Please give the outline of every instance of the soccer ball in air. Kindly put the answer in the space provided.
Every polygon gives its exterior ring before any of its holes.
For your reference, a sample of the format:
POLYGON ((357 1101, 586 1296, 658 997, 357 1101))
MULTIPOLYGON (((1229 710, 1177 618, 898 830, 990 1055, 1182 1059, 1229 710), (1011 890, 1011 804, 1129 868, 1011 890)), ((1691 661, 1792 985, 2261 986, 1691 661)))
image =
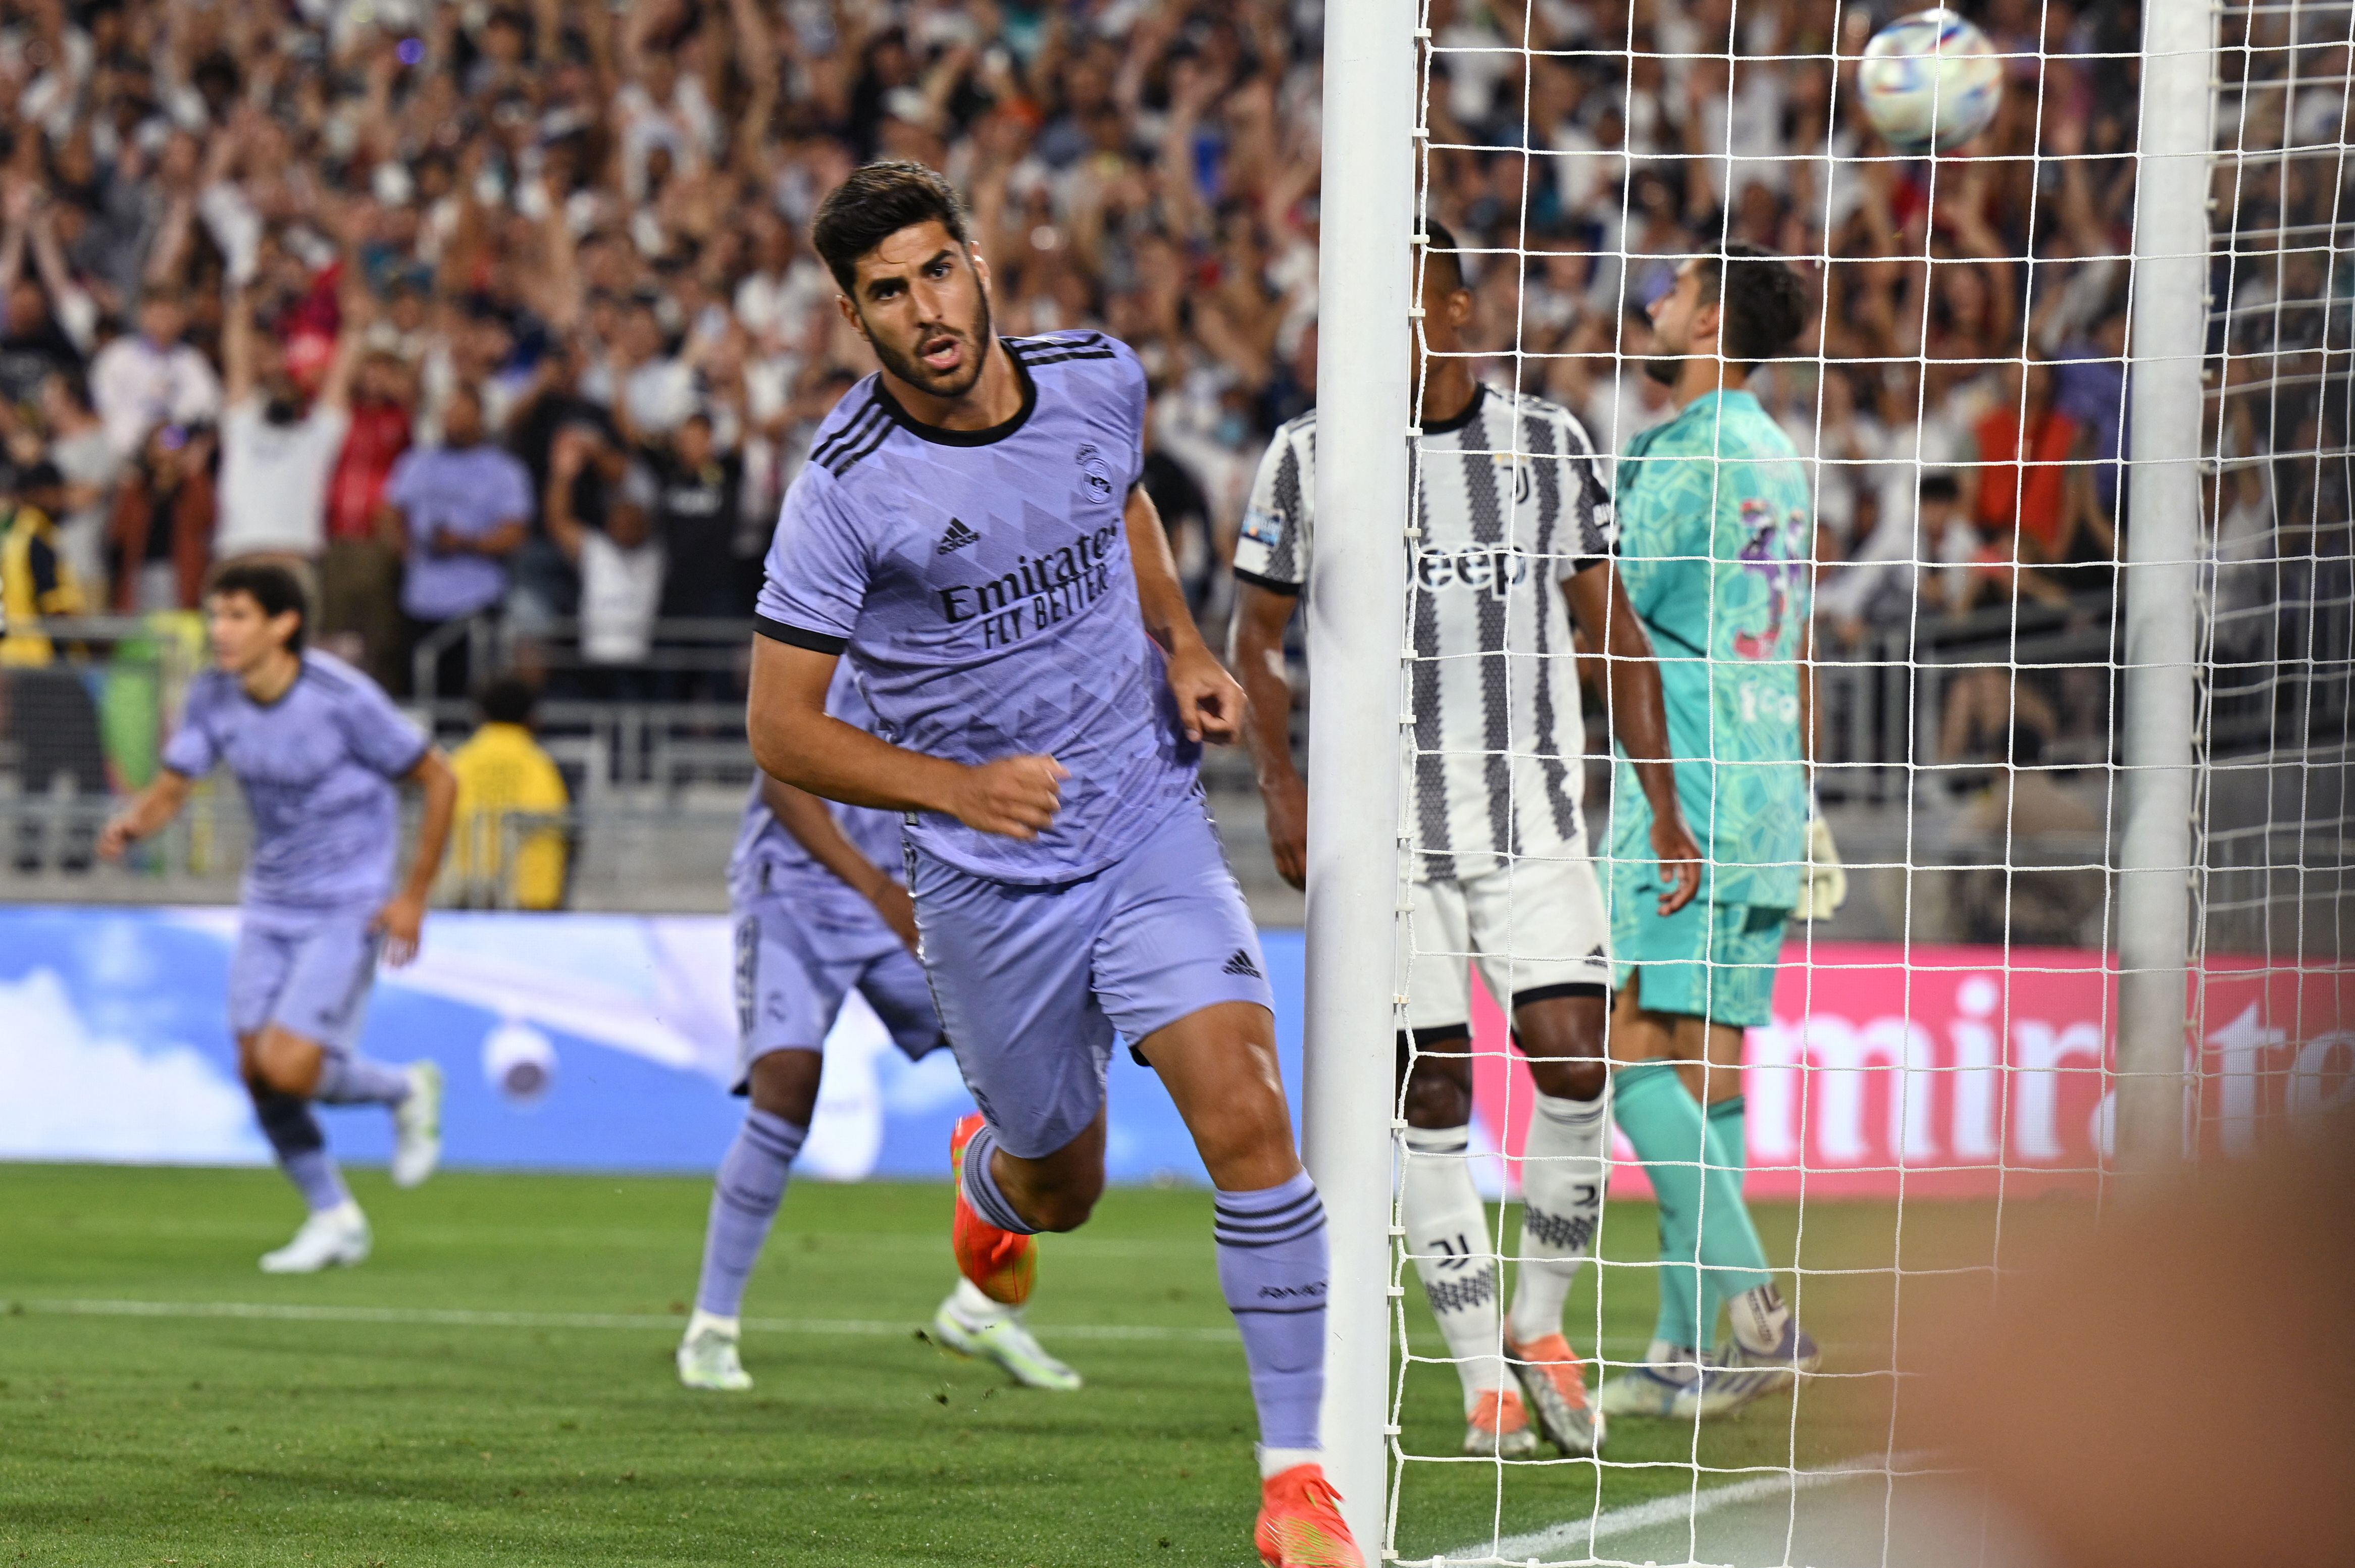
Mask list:
POLYGON ((1981 29, 1949 9, 1934 8, 1902 17, 1871 37, 1858 68, 1858 88, 1867 117, 1893 148, 1902 153, 1946 152, 1981 132, 1995 114, 2002 91, 2003 64, 1981 29))
POLYGON ((552 1043, 542 1031, 526 1023, 507 1019, 491 1031, 482 1046, 483 1070, 489 1085, 516 1108, 530 1108, 544 1099, 553 1085, 559 1061, 552 1043))

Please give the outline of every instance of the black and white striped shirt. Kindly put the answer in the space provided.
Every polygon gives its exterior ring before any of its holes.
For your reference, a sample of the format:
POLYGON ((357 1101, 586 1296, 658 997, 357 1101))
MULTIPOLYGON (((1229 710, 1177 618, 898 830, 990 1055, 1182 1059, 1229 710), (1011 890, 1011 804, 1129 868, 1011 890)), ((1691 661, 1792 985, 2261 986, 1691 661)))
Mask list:
MULTIPOLYGON (((1611 507, 1592 443, 1579 421, 1558 403, 1481 388, 1460 415, 1423 426, 1414 457, 1416 527, 1408 603, 1413 724, 1414 827, 1424 878, 1449 880, 1501 868, 1507 856, 1583 851, 1578 797, 1583 733, 1567 603, 1556 584, 1606 560, 1611 550, 1611 507)), ((1260 464, 1233 561, 1238 579, 1279 593, 1300 594, 1308 580, 1314 529, 1316 414, 1313 411, 1282 426, 1260 464)))

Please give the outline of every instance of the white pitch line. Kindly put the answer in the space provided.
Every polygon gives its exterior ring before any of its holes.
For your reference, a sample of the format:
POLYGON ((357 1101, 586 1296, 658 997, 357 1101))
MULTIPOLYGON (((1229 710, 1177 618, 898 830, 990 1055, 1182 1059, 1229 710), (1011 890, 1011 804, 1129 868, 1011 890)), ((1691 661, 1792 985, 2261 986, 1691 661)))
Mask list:
MULTIPOLYGON (((0 1300, 0 1317, 18 1311, 50 1315, 317 1321, 442 1327, 678 1331, 684 1319, 677 1315, 570 1313, 230 1302, 178 1302, 80 1299, 0 1300)), ((1036 1327, 1049 1337, 1076 1339, 1232 1344, 1238 1338, 1231 1328, 1149 1326, 1041 1324, 1036 1327)), ((744 1317, 741 1327, 753 1331, 844 1337, 911 1337, 917 1329, 913 1321, 744 1317)))
POLYGON ((1931 1472, 1934 1456, 1925 1452, 1907 1452, 1891 1456, 1860 1456, 1825 1467, 1765 1475, 1689 1494, 1667 1496, 1608 1509, 1587 1520, 1567 1520, 1538 1531, 1466 1546, 1425 1561, 1438 1568, 1460 1564, 1501 1563, 1515 1566, 1540 1562, 1560 1550, 1649 1529, 1686 1522, 1725 1507, 1770 1499, 1846 1481, 1891 1474, 1914 1474, 1931 1472))

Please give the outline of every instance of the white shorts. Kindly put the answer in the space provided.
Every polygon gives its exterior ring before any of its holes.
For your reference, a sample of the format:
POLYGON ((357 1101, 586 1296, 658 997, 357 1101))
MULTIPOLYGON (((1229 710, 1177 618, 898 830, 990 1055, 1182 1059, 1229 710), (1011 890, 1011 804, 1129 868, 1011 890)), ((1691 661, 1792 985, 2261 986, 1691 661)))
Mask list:
POLYGON ((1470 1025, 1468 963, 1476 961, 1488 993, 1506 1009, 1567 987, 1609 987, 1612 978, 1607 913, 1592 862, 1582 856, 1521 859, 1468 879, 1416 881, 1412 886, 1408 1019, 1411 1029, 1423 1030, 1470 1025))

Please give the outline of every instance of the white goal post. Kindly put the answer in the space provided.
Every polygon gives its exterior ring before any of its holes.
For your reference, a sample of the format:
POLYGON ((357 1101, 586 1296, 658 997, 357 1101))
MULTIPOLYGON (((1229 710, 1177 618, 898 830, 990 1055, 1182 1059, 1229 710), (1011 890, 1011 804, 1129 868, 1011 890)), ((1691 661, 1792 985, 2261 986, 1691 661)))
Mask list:
POLYGON ((2202 367, 2206 338, 2215 13, 2213 0, 2146 0, 2129 338, 2131 429, 2127 485, 2132 514, 2120 586, 2126 607, 2121 729, 2124 815, 2116 898, 2119 968, 2117 1149, 2123 1168, 2164 1171, 2179 1159, 2183 1136, 2193 840, 2196 687, 2199 671, 2202 367))
POLYGON ((1410 235, 1413 226, 1417 0, 1350 0, 1326 9, 1319 279, 1317 517, 1321 519, 1305 606, 1315 692, 1309 714, 1304 1156, 1327 1211, 1331 1261, 1324 1431, 1328 1469, 1355 1537, 1371 1554, 1386 1536, 1392 1232, 1391 1080, 1398 932, 1404 530, 1408 516, 1410 235))

